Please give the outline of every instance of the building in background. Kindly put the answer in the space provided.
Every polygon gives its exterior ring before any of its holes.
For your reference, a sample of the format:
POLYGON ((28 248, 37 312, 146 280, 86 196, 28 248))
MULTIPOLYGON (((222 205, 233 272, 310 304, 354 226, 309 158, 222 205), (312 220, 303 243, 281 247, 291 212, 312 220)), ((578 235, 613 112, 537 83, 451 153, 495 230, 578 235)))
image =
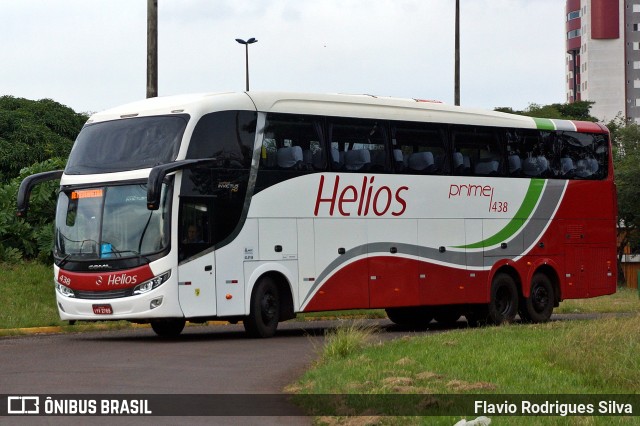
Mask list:
POLYGON ((566 101, 571 102, 582 100, 595 102, 590 113, 605 123, 620 115, 634 119, 640 123, 640 0, 566 0, 566 101))

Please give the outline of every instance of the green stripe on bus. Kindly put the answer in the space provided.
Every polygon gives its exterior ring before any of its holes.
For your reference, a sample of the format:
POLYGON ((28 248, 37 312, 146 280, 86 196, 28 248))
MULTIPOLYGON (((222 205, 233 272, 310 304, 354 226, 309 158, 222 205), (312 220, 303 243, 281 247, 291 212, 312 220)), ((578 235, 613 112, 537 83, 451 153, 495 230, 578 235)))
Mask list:
POLYGON ((552 121, 552 120, 544 118, 533 118, 536 124, 538 130, 556 130, 555 125, 552 121))
POLYGON ((522 204, 511 221, 502 229, 492 236, 484 240, 464 246, 457 246, 454 248, 478 248, 494 246, 507 240, 517 233, 520 228, 522 228, 527 218, 529 218, 538 202, 545 184, 545 180, 541 179, 532 179, 522 204))

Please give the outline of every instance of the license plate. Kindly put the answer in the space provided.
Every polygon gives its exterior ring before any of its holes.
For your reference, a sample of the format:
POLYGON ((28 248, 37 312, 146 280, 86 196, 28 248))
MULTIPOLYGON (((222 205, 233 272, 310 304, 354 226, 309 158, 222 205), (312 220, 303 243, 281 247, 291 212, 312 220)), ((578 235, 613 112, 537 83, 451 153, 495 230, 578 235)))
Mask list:
POLYGON ((113 314, 112 306, 110 304, 94 305, 96 304, 92 305, 94 314, 99 315, 109 315, 113 314))

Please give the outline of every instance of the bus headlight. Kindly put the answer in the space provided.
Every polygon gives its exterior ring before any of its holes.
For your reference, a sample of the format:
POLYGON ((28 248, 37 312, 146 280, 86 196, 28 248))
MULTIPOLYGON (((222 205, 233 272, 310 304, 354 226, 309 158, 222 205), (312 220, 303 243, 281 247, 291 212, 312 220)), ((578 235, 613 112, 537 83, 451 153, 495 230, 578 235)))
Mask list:
POLYGON ((75 297, 75 294, 72 289, 62 284, 58 283, 56 283, 56 290, 62 295, 68 297, 75 297))
POLYGON ((157 276, 134 287, 133 294, 137 295, 146 293, 156 288, 168 280, 171 274, 171 270, 157 276))

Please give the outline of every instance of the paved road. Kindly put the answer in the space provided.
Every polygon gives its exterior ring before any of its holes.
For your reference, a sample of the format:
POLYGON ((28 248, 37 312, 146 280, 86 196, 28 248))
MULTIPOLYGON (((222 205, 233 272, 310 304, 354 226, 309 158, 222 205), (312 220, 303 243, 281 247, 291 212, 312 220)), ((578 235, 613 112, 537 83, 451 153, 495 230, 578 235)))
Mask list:
MULTIPOLYGON (((325 328, 337 326, 337 321, 314 321, 310 322, 290 322, 281 324, 277 335, 272 339, 256 340, 246 338, 241 325, 207 326, 187 327, 180 338, 175 340, 163 340, 156 337, 151 329, 142 329, 31 336, 0 339, 0 394, 18 395, 39 394, 212 394, 219 393, 272 394, 281 393, 285 386, 294 382, 317 357, 317 352, 321 346, 325 328)), ((117 423, 155 424, 239 424, 239 419, 218 417, 177 419, 163 417, 141 418, 121 417, 115 419, 117 423)), ((276 418, 243 417, 240 424, 274 424, 307 425, 311 423, 309 418, 288 416, 276 418)), ((385 331, 379 335, 385 340, 410 332, 394 328, 388 320, 373 320, 385 331)), ((47 424, 86 424, 87 418, 69 417, 49 417, 47 424)), ((42 424, 42 418, 37 421, 12 417, 10 423, 31 424, 42 424)), ((91 417, 93 424, 113 424, 113 419, 91 417)), ((0 418, 0 425, 8 420, 0 418)))
MULTIPOLYGON (((293 383, 316 358, 322 343, 325 329, 337 326, 338 321, 315 321, 311 322, 288 322, 280 325, 277 335, 270 339, 256 340, 246 338, 241 325, 206 326, 187 327, 180 338, 175 340, 164 340, 157 338, 151 329, 141 329, 0 338, 0 394, 18 395, 33 394, 216 394, 224 393, 253 394, 259 393, 280 394, 286 385, 293 383)), ((307 425, 311 423, 310 418, 289 416, 261 418, 190 417, 186 418, 154 417, 137 418, 125 417, 111 418, 91 417, 92 424, 272 424, 307 425)), ((436 324, 429 330, 417 331, 402 329, 392 325, 388 320, 367 320, 372 324, 379 326, 382 332, 376 335, 383 340, 396 338, 409 334, 421 334, 441 330, 436 324)), ((13 418, 8 423, 6 418, 0 418, 0 424, 86 424, 88 419, 79 417, 54 417, 34 419, 13 418)), ((466 322, 459 321, 457 327, 466 327, 466 322)))

